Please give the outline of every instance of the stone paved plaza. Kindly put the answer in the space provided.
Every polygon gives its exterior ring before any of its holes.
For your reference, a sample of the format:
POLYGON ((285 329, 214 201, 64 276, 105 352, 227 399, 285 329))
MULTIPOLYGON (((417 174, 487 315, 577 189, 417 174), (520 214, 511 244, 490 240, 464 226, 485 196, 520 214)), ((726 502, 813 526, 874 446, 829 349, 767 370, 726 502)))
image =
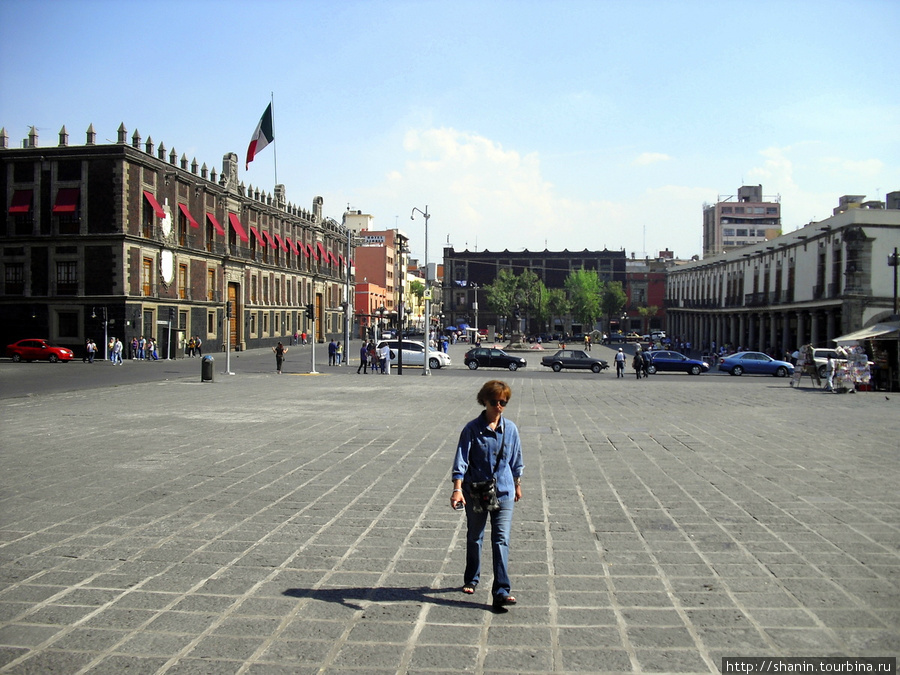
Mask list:
POLYGON ((424 377, 414 368, 399 376, 355 375, 355 368, 318 368, 320 375, 274 374, 271 355, 245 356, 236 375, 201 384, 198 371, 168 380, 0 399, 3 468, 0 501, 0 673, 286 673, 580 673, 641 672, 717 673, 723 656, 899 656, 900 637, 900 396, 877 393, 830 395, 773 378, 664 374, 644 380, 586 373, 552 373, 534 364, 520 372, 463 370, 459 351, 453 368, 424 377), (507 414, 521 429, 525 460, 524 499, 516 506, 511 557, 512 588, 520 603, 505 615, 489 612, 488 578, 473 597, 461 594, 465 516, 449 509, 449 470, 459 429, 480 411, 473 398, 483 381, 495 377, 508 381, 514 391, 507 414))

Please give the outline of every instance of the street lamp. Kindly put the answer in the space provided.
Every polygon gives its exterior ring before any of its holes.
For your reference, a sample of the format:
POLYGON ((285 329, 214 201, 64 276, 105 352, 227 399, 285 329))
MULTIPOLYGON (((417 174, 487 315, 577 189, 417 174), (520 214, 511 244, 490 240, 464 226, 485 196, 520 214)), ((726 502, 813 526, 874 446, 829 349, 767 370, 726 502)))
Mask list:
POLYGON ((382 305, 374 310, 375 314, 378 318, 376 339, 376 343, 378 342, 383 332, 383 319, 387 311, 383 303, 382 305))
POLYGON ((888 256, 888 265, 894 268, 893 283, 893 312, 894 318, 897 318, 899 312, 898 311, 898 262, 898 249, 896 246, 893 252, 894 253, 888 256))
POLYGON ((428 213, 428 206, 426 205, 424 212, 416 207, 412 208, 410 220, 415 220, 416 211, 424 217, 425 223, 424 252, 425 276, 425 312, 424 316, 425 326, 425 355, 423 371, 423 376, 428 376, 431 374, 429 365, 430 357, 429 351, 430 343, 430 296, 428 256, 428 221, 430 217, 428 213))
MULTIPOLYGON (((106 306, 101 307, 103 318, 102 320, 104 328, 104 360, 108 360, 108 311, 106 306)), ((92 308, 92 318, 97 319, 96 308, 92 308)))

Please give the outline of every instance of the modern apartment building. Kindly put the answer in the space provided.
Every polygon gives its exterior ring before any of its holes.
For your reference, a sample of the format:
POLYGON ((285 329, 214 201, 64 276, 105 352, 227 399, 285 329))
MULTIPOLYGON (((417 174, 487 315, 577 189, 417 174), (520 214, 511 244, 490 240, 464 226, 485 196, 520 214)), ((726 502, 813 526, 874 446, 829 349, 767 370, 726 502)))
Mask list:
POLYGON ((781 234, 780 196, 764 196, 761 185, 740 187, 736 195, 719 195, 718 200, 715 204, 704 204, 703 209, 703 254, 704 258, 745 246, 767 241, 781 234))

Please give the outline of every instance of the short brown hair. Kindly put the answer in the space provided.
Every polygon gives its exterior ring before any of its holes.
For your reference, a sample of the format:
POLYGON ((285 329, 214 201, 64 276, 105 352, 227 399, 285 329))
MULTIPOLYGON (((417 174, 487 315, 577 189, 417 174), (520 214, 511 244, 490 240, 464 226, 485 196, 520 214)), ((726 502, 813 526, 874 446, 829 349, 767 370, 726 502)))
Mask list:
POLYGON ((491 380, 484 383, 477 395, 477 402, 483 406, 487 406, 489 400, 494 399, 494 400, 503 399, 508 401, 511 397, 511 389, 508 384, 500 380, 491 380))

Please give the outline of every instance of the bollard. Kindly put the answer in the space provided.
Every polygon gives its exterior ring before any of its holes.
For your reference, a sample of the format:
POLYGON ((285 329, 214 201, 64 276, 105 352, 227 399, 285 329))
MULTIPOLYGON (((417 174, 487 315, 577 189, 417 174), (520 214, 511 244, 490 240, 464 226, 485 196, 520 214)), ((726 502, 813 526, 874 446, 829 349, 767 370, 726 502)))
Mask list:
POLYGON ((201 358, 201 381, 214 381, 214 361, 213 356, 207 355, 201 358))

